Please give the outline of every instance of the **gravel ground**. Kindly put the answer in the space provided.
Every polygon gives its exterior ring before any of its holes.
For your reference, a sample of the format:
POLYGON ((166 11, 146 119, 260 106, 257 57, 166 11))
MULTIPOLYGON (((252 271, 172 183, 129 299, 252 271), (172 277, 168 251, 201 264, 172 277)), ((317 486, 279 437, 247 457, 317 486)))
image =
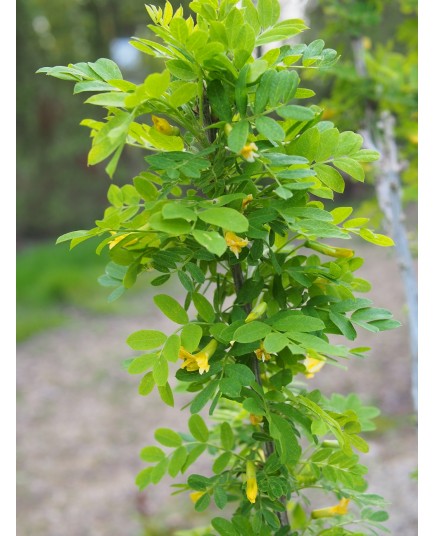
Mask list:
MULTIPOLYGON (((160 426, 171 426, 180 430, 185 429, 188 413, 179 411, 184 399, 178 395, 175 410, 163 405, 156 396, 141 398, 136 391, 139 378, 130 376, 121 369, 121 361, 131 355, 124 341, 131 332, 145 328, 166 329, 162 319, 154 315, 153 307, 149 307, 142 318, 78 317, 68 326, 38 335, 18 346, 17 355, 18 402, 17 433, 17 487, 17 536, 143 536, 143 526, 151 533, 152 527, 164 527, 160 535, 170 527, 188 527, 194 511, 191 502, 184 496, 170 497, 170 478, 140 494, 134 484, 135 475, 142 467, 138 454, 143 446, 153 443, 153 431, 160 426)), ((393 424, 370 438, 371 450, 363 459, 370 469, 370 492, 383 494, 391 504, 388 526, 393 534, 412 536, 417 534, 417 483, 409 477, 417 465, 417 429, 411 422, 410 367, 406 325, 400 329, 373 337, 364 333, 357 342, 374 347, 367 360, 351 362, 347 372, 327 366, 312 382, 311 386, 320 386, 327 393, 356 391, 366 403, 376 403, 393 424)), ((393 252, 379 248, 358 250, 368 258, 361 273, 372 282, 376 305, 390 308, 398 319, 405 320, 402 291, 393 252)))

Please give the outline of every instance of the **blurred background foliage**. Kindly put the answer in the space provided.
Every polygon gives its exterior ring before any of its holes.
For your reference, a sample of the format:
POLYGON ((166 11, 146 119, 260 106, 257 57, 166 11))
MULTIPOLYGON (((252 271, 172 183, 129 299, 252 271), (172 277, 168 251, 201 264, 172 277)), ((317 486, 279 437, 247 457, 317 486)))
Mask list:
MULTIPOLYGON (((109 180, 104 172, 104 166, 87 167, 87 155, 90 145, 87 130, 78 124, 85 117, 95 117, 98 111, 83 105, 86 95, 72 96, 70 86, 34 73, 40 67, 96 60, 100 57, 109 57, 118 62, 125 77, 137 82, 159 67, 155 60, 139 53, 127 44, 131 36, 151 36, 146 26, 150 22, 141 0, 17 0, 17 235, 18 245, 17 268, 18 335, 21 340, 38 330, 60 323, 65 315, 58 310, 70 303, 85 310, 112 311, 115 306, 99 307, 107 292, 96 285, 96 278, 104 269, 104 259, 95 257, 91 245, 77 253, 66 254, 65 248, 54 248, 55 238, 62 233, 82 228, 90 228, 105 208, 109 180)), ((387 110, 397 116, 396 135, 403 165, 401 176, 404 186, 404 199, 414 202, 417 197, 417 0, 307 0, 282 0, 282 10, 302 5, 310 28, 302 37, 307 42, 321 37, 328 47, 335 48, 342 57, 337 65, 327 72, 304 73, 305 85, 317 91, 317 101, 327 109, 324 118, 335 122, 342 129, 358 130, 365 127, 367 105, 376 111, 387 110), (356 38, 363 43, 366 76, 361 78, 357 70, 351 44, 356 38)), ((363 210, 380 225, 382 219, 375 200, 375 189, 350 183, 346 193, 356 205, 364 200, 363 210)), ((125 150, 114 180, 118 185, 129 182, 143 166, 142 155, 131 148, 125 150)), ((163 5, 162 0, 153 0, 154 5, 163 5)), ((188 2, 182 2, 186 10, 188 2)))

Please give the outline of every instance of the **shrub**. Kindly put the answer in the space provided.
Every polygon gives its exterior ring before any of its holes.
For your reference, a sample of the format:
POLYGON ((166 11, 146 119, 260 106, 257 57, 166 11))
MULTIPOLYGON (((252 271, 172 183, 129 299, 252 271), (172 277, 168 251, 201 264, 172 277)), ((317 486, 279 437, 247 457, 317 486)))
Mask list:
POLYGON ((102 283, 114 287, 111 299, 119 297, 145 270, 157 272, 151 284, 158 287, 177 277, 187 293, 182 303, 164 292, 153 297, 156 307, 178 327, 169 336, 158 330, 143 329, 130 335, 126 343, 139 354, 127 363, 129 373, 142 376, 138 390, 144 397, 157 388, 163 403, 174 406, 170 363, 178 364, 176 378, 190 394, 188 433, 163 427, 154 432, 157 444, 143 448, 141 458, 148 464, 136 478, 140 490, 158 483, 166 473, 183 478, 176 491, 189 492, 197 511, 205 511, 212 502, 224 512, 228 504, 233 517, 216 516, 202 534, 239 535, 362 534, 351 529, 356 526, 375 534, 387 518, 382 497, 366 493, 365 469, 354 450, 367 453, 368 445, 359 433, 372 429, 376 410, 364 408, 356 396, 327 398, 319 390, 309 391, 305 379, 343 360, 362 357, 368 348, 353 348, 331 341, 329 335, 355 341, 358 327, 376 332, 397 327, 388 310, 375 308, 370 300, 355 296, 370 286, 355 274, 364 262, 349 248, 335 245, 338 239, 348 240, 354 235, 380 246, 393 246, 392 240, 369 229, 367 218, 351 219, 352 207, 325 208, 324 201, 344 192, 343 173, 362 183, 365 163, 377 159, 377 153, 362 148, 362 137, 350 131, 341 132, 329 121, 322 120, 322 108, 301 104, 315 93, 300 86, 299 70, 325 68, 337 61, 337 55, 319 39, 309 44, 283 45, 263 53, 261 47, 293 37, 307 28, 301 20, 279 21, 280 8, 277 0, 244 0, 240 9, 234 0, 196 0, 189 5, 196 16, 184 18, 182 9, 147 7, 158 42, 136 38, 131 43, 142 52, 161 59, 166 66, 137 85, 123 79, 118 67, 109 59, 39 70, 49 75, 75 82, 74 92, 95 92, 86 102, 107 109, 104 121, 82 120, 91 130, 90 165, 109 159, 106 170, 112 178, 125 143, 145 151, 146 169, 121 188, 112 183, 108 191, 109 207, 93 229, 70 232, 57 241, 71 241, 71 248, 93 236, 101 239, 98 251, 107 248, 112 259, 102 283), (192 465, 206 451, 215 458, 209 475, 195 474, 192 465), (335 497, 314 501, 311 508, 308 489, 318 488, 335 497), (210 415, 206 423, 200 412, 210 415))

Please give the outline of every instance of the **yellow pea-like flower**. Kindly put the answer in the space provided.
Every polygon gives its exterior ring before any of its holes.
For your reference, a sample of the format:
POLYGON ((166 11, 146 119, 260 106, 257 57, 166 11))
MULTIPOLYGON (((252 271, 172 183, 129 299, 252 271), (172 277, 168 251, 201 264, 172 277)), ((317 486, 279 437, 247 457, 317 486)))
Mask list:
POLYGON ((255 161, 255 159, 259 157, 259 153, 254 152, 258 150, 258 148, 255 143, 251 143, 247 144, 241 149, 240 154, 245 160, 251 163, 255 161))
POLYGON ((256 355, 258 360, 262 360, 263 362, 268 361, 271 359, 271 358, 270 354, 266 351, 263 345, 263 341, 262 343, 261 341, 260 346, 255 352, 256 355))
POLYGON ((319 359, 308 354, 305 361, 306 372, 305 374, 307 379, 313 378, 315 374, 321 370, 325 364, 326 363, 325 358, 323 359, 319 359))
POLYGON ((235 255, 238 259, 240 253, 242 249, 248 245, 248 240, 242 238, 238 236, 234 233, 228 230, 225 234, 225 239, 226 243, 229 248, 235 255))
POLYGON ((251 414, 249 415, 249 419, 251 423, 251 424, 256 425, 260 424, 263 420, 263 418, 264 417, 252 414, 251 414))
POLYGON ((204 373, 209 371, 210 367, 208 360, 214 354, 216 349, 218 345, 217 341, 213 339, 201 351, 195 354, 192 354, 184 349, 184 347, 180 346, 179 358, 184 360, 183 365, 182 363, 181 368, 184 368, 188 371, 199 371, 200 376, 204 373))
POLYGON ((253 196, 252 194, 248 194, 247 197, 242 200, 242 205, 241 210, 244 211, 250 202, 251 203, 253 200, 253 196))

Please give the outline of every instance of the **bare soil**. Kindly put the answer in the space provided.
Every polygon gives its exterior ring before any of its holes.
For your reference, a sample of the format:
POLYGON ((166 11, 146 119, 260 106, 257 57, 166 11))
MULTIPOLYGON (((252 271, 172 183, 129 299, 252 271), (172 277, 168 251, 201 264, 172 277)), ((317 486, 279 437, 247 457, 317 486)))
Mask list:
MULTIPOLYGON (((143 467, 138 455, 142 447, 153 443, 153 431, 160 426, 170 426, 185 431, 188 413, 179 411, 185 399, 183 395, 177 395, 175 410, 163 405, 155 395, 144 398, 137 394, 138 377, 131 377, 121 367, 122 360, 132 356, 124 341, 131 332, 145 328, 171 329, 155 312, 151 299, 145 297, 143 317, 78 317, 68 326, 41 334, 19 345, 17 353, 18 402, 17 437, 18 472, 17 481, 18 536, 135 536, 168 534, 173 528, 184 528, 207 524, 207 514, 197 515, 188 497, 181 495, 171 497, 170 478, 138 494, 134 483, 135 475, 143 467)), ((367 260, 360 273, 374 284, 370 295, 378 306, 389 308, 403 323, 403 328, 373 336, 364 332, 356 342, 373 347, 368 359, 350 362, 347 371, 327 366, 311 382, 312 387, 320 386, 326 393, 338 392, 344 394, 354 391, 367 403, 378 404, 384 416, 380 431, 368 437, 372 451, 362 459, 369 467, 370 492, 383 494, 390 503, 390 520, 386 524, 394 535, 411 536, 417 535, 417 482, 410 476, 417 466, 417 428, 410 416, 413 412, 410 390, 410 362, 403 293, 394 254, 388 249, 363 247, 358 250, 367 260)))

